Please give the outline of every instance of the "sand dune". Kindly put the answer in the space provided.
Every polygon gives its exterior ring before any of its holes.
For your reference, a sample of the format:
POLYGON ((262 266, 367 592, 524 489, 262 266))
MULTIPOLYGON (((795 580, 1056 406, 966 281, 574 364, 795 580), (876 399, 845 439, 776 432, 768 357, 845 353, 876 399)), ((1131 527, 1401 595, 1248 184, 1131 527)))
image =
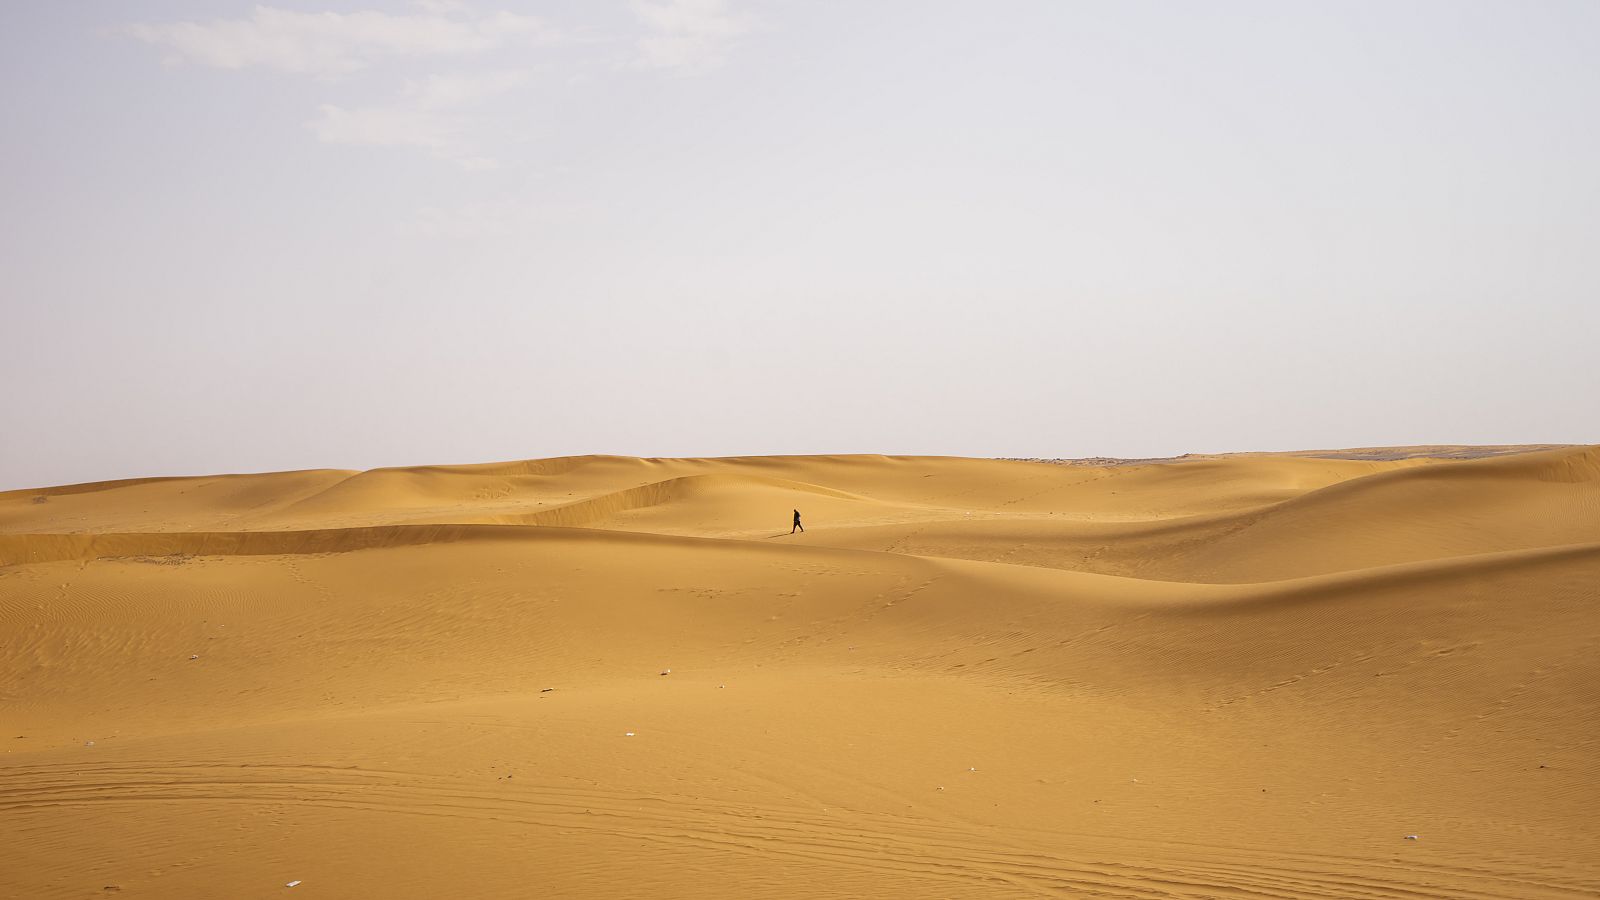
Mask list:
POLYGON ((1476 458, 1461 449, 1350 459, 1264 454, 1125 466, 869 456, 656 460, 596 456, 495 464, 127 481, 0 493, 0 897, 698 897, 702 896, 1580 898, 1600 893, 1600 449, 1573 447, 1476 458), (805 513, 806 533, 789 535, 789 509, 805 513))

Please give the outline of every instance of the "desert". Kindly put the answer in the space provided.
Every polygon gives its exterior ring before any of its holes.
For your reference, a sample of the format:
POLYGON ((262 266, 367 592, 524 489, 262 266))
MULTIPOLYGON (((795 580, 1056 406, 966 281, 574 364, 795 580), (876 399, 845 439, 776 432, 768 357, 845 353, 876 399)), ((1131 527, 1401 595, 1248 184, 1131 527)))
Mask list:
POLYGON ((0 493, 0 844, 0 895, 19 898, 122 897, 1311 897, 1579 898, 1600 892, 1596 710, 1600 703, 1600 448, 1576 446, 1474 453, 1244 454, 1125 464, 870 456, 649 459, 595 456, 477 465, 131 480, 0 493))
POLYGON ((0 900, 1000 900, 1575 900, 1600 898, 1600 98, 1600 1, 966 0, 0 0, 0 900))

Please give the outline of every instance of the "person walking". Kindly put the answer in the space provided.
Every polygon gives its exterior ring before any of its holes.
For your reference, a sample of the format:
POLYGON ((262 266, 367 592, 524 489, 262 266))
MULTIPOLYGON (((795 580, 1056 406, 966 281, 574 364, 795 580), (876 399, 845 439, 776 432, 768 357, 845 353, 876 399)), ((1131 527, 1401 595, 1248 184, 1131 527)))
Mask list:
POLYGON ((791 529, 791 535, 798 529, 803 534, 805 530, 801 522, 801 513, 796 509, 793 513, 793 525, 791 529))

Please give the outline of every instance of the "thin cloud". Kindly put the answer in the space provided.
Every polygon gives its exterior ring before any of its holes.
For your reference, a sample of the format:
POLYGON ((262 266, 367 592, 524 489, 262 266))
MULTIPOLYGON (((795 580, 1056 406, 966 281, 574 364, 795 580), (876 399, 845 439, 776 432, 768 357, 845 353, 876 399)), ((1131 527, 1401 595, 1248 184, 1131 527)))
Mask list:
POLYGON ((474 54, 521 42, 545 40, 552 35, 540 19, 508 12, 462 18, 445 15, 443 6, 431 3, 424 14, 396 15, 375 11, 338 12, 304 12, 257 5, 249 18, 128 25, 123 30, 128 36, 167 49, 169 63, 186 62, 223 69, 262 67, 300 74, 335 76, 357 71, 385 58, 474 54))
POLYGON ((720 65, 725 47, 751 28, 749 16, 732 11, 725 0, 634 0, 632 7, 638 19, 649 31, 636 42, 638 65, 651 68, 703 69, 720 65))
MULTIPOLYGON (((413 0, 409 13, 304 11, 257 5, 247 16, 228 19, 132 24, 119 29, 122 34, 165 50, 165 62, 234 70, 256 68, 333 80, 340 76, 389 64, 388 72, 423 61, 449 59, 452 72, 399 83, 387 100, 335 98, 318 106, 304 126, 320 142, 332 145, 410 148, 469 170, 495 169, 500 163, 487 148, 504 136, 503 117, 491 115, 490 100, 527 84, 528 72, 486 68, 513 57, 523 66, 527 48, 560 44, 578 48, 583 44, 535 17, 509 12, 484 13, 456 0, 413 0)), ((728 46, 751 28, 750 19, 723 0, 631 0, 638 29, 613 39, 633 42, 637 67, 661 70, 699 70, 717 66, 728 46)))
POLYGON ((431 75, 422 82, 409 84, 404 93, 420 107, 431 109, 471 106, 523 86, 529 79, 528 72, 515 70, 482 73, 431 75))
POLYGON ((419 109, 396 106, 348 109, 334 104, 324 104, 319 107, 319 116, 307 124, 319 140, 326 143, 380 146, 406 146, 420 148, 442 157, 454 155, 462 150, 463 144, 457 133, 458 127, 447 118, 419 109))
POLYGON ((331 104, 320 105, 318 116, 306 124, 320 142, 334 144, 417 148, 469 170, 498 168, 498 161, 480 151, 470 136, 479 122, 470 109, 495 96, 526 84, 527 74, 516 70, 490 73, 434 75, 422 81, 410 83, 392 104, 352 108, 331 104))

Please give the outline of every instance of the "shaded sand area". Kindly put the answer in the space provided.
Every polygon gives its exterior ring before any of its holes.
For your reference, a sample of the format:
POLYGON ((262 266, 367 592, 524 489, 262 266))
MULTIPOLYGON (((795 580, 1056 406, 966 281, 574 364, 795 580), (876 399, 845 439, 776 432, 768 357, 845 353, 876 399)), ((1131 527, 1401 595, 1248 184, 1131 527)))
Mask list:
POLYGON ((590 457, 486 465, 144 480, 0 493, 0 898, 637 897, 1581 898, 1600 891, 1600 449, 1579 447, 1473 458, 1254 455, 1123 466, 868 456, 678 460, 590 457), (810 530, 788 534, 793 507, 810 530))

